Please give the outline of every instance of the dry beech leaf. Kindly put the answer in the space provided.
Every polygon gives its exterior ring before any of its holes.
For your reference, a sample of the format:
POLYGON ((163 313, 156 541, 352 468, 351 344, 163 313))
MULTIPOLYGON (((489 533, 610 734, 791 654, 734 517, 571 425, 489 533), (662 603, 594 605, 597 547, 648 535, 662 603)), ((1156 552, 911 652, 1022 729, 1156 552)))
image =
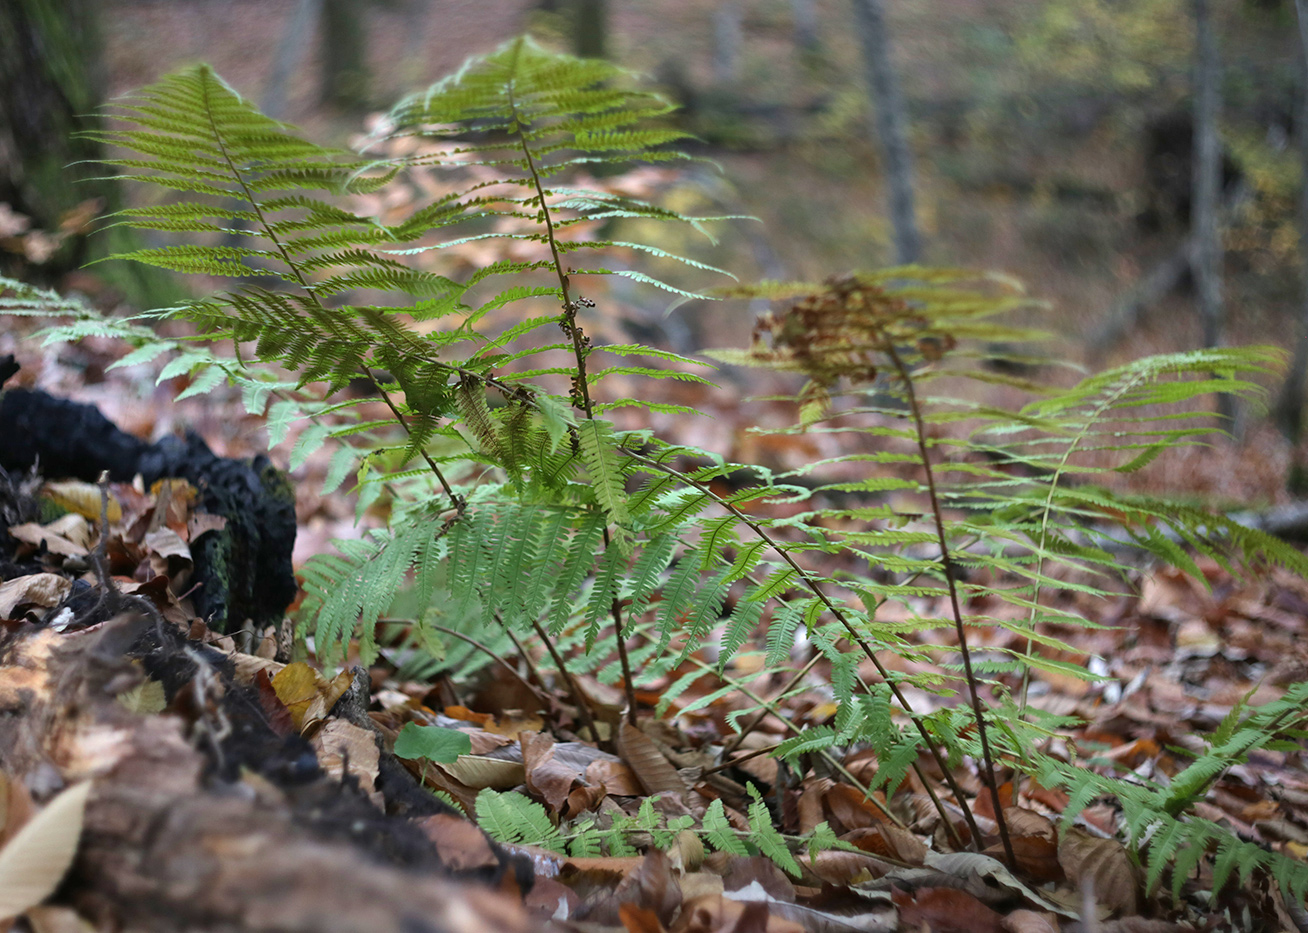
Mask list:
POLYGON ((1137 871, 1123 845, 1115 840, 1098 838, 1080 829, 1072 828, 1062 834, 1057 851, 1058 859, 1069 879, 1079 886, 1089 883, 1098 902, 1113 911, 1131 915, 1138 913, 1139 899, 1139 879, 1137 871))
POLYGON ((682 904, 682 894, 667 857, 662 851, 654 849, 645 855, 640 865, 623 879, 613 891, 612 898, 620 905, 632 903, 649 910, 663 923, 671 922, 682 904))
POLYGON ((452 814, 435 814, 420 821, 418 825, 435 845, 442 862, 446 867, 456 872, 466 872, 499 866, 499 860, 484 832, 468 820, 452 814))
POLYGON ((614 796, 639 796, 642 792, 636 776, 628 766, 620 761, 612 761, 605 759, 597 759, 587 765, 585 774, 587 783, 602 785, 607 794, 614 796))
POLYGON ((811 859, 806 856, 797 856, 798 863, 823 883, 840 886, 859 882, 882 876, 888 868, 888 864, 868 854, 851 852, 840 850, 827 850, 818 853, 811 859))
POLYGON ((936 933, 1003 933, 1002 917, 969 893, 955 888, 940 887, 936 888, 921 888, 911 894, 897 889, 892 890, 892 899, 898 909, 901 929, 911 930, 924 928, 936 933))
POLYGON ((522 762, 474 755, 462 755, 454 761, 433 766, 441 770, 462 784, 474 790, 488 789, 497 790, 507 790, 524 783, 526 775, 522 762))
POLYGON ((116 701, 128 711, 138 714, 149 715, 161 712, 166 708, 167 702, 164 687, 161 681, 147 680, 116 696, 116 701))
POLYGON ((685 795, 686 785, 678 772, 662 753, 654 742, 639 729, 624 720, 618 733, 616 745, 619 755, 631 769, 646 794, 652 796, 666 792, 672 792, 679 798, 685 795))
POLYGON ((863 851, 914 866, 922 865, 926 856, 927 847, 917 836, 907 830, 892 824, 882 824, 853 830, 843 835, 841 839, 854 845, 863 851))
MULTIPOLYGON (((88 519, 98 522, 101 516, 102 508, 101 491, 97 484, 81 481, 60 481, 43 483, 40 495, 69 512, 78 514, 88 519)), ((108 519, 112 524, 122 520, 122 507, 111 491, 108 496, 108 519)))
POLYGON ((91 789, 91 781, 86 781, 67 788, 56 796, 15 834, 0 852, 0 918, 16 916, 37 905, 53 892, 72 863, 81 834, 86 803, 91 789))
POLYGON ((71 592, 72 580, 53 573, 38 573, 18 577, 0 585, 0 618, 15 618, 15 611, 21 607, 36 607, 48 609, 57 605, 71 592))
MULTIPOLYGON (((38 548, 43 544, 49 553, 65 557, 80 557, 88 555, 88 548, 54 531, 51 527, 30 522, 8 527, 9 536, 17 540, 38 548)), ((79 520, 81 516, 73 516, 79 520)))
POLYGON ((342 719, 333 719, 314 735, 311 743, 317 754, 321 768, 330 777, 340 780, 347 771, 358 780, 360 789, 375 803, 384 806, 384 802, 374 789, 379 767, 379 754, 374 733, 342 719))
POLYGON ((1060 933, 1060 927, 1056 915, 1027 910, 1016 910, 1003 917, 1002 928, 1009 933, 1060 933))
POLYGON ((519 736, 526 776, 526 786, 531 793, 543 800, 556 815, 563 809, 574 787, 581 777, 577 770, 554 760, 554 740, 543 733, 522 732, 519 736))
POLYGON ((1004 815, 1010 834, 1022 836, 1042 836, 1051 839, 1056 839, 1056 830, 1052 821, 1043 815, 1031 810, 1021 807, 1009 807, 1004 809, 1004 815))

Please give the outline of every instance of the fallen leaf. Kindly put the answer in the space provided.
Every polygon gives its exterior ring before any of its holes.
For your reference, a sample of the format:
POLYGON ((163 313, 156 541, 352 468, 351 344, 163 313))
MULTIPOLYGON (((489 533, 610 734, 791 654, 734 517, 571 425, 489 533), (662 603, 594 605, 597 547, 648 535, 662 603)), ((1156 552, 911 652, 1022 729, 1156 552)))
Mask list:
POLYGON ((898 909, 901 930, 925 928, 933 933, 1003 933, 1002 917, 969 893, 954 888, 940 887, 936 888, 921 888, 911 894, 897 888, 892 890, 892 899, 898 909))
POLYGON ((161 712, 166 708, 167 704, 164 686, 160 681, 146 680, 130 689, 117 695, 116 699, 118 703, 131 712, 144 715, 149 715, 161 712))
POLYGON ((1137 871, 1123 845, 1115 840, 1099 838, 1077 828, 1070 828, 1063 833, 1058 845, 1057 856, 1068 878, 1077 885, 1089 884, 1096 900, 1113 911, 1131 915, 1138 913, 1140 883, 1137 871))
POLYGON ((651 796, 671 791, 679 797, 685 795, 686 785, 680 775, 651 739, 639 729, 624 720, 618 732, 616 744, 619 755, 631 769, 646 794, 651 796))
MULTIPOLYGON (((19 541, 37 548, 43 545, 49 553, 65 557, 82 557, 89 553, 87 547, 74 541, 55 531, 49 526, 44 526, 37 523, 31 522, 10 526, 8 530, 10 536, 19 541)), ((80 516, 73 516, 83 521, 80 516)))
POLYGON ((499 866, 500 862, 485 833, 478 827, 466 819, 452 814, 436 814, 419 821, 418 825, 434 844, 443 863, 448 868, 457 872, 466 872, 499 866))
POLYGON ((85 807, 93 784, 89 780, 67 788, 58 794, 15 834, 0 852, 0 918, 13 917, 39 904, 54 891, 72 863, 81 836, 85 807))
POLYGON ((51 573, 37 573, 15 578, 0 585, 0 618, 16 618, 15 614, 18 610, 33 607, 45 609, 53 608, 65 599, 72 588, 72 581, 59 575, 51 573))
MULTIPOLYGON (((101 490, 98 485, 89 482, 73 480, 69 481, 47 482, 42 486, 40 495, 66 511, 78 514, 95 522, 100 521, 102 510, 101 490)), ((122 508, 114 493, 108 492, 108 518, 111 524, 122 520, 122 508)))
POLYGON ((331 719, 313 736, 311 743, 317 753, 320 765, 324 773, 338 780, 342 779, 347 772, 358 780, 360 789, 377 803, 385 805, 374 789, 379 767, 379 754, 374 733, 342 719, 331 719))

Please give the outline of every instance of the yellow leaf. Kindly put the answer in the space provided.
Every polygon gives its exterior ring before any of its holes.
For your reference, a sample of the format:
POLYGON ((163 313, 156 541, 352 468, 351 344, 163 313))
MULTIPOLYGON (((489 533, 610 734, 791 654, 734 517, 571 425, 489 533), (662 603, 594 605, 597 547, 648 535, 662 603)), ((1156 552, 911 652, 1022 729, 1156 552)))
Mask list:
POLYGON ((0 918, 16 916, 37 905, 56 889, 73 860, 81 834, 86 802, 92 786, 90 780, 67 788, 55 797, 0 850, 0 918))

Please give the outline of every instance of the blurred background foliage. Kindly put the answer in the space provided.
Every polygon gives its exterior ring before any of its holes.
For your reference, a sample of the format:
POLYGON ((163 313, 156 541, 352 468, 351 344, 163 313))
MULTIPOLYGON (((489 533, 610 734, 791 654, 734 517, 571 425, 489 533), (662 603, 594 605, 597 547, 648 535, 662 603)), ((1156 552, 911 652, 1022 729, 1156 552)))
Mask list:
MULTIPOLYGON (((310 137, 347 144, 405 92, 449 73, 464 59, 525 30, 552 47, 605 56, 644 73, 683 106, 679 120, 702 140, 696 152, 719 164, 645 174, 632 183, 685 212, 754 214, 763 222, 723 225, 717 245, 671 241, 673 228, 610 236, 654 241, 747 278, 813 279, 891 264, 895 258, 882 156, 854 9, 866 0, 353 0, 19 0, 10 11, 83 17, 96 47, 92 62, 106 96, 125 93, 188 61, 204 60, 269 113, 301 126, 310 137)), ((1047 303, 1036 322, 1066 338, 1063 354, 1100 362, 1201 344, 1202 330, 1190 277, 1183 273, 1128 314, 1125 326, 1108 335, 1107 325, 1149 276, 1184 248, 1190 226, 1195 32, 1190 0, 881 0, 888 23, 893 62, 902 91, 923 262, 1010 272, 1047 303)), ((1227 332, 1233 341, 1289 344, 1301 315, 1304 287, 1298 248, 1300 50, 1293 0, 1221 0, 1211 8, 1221 50, 1222 236, 1227 332)), ((688 303, 669 313, 666 296, 626 285, 603 304, 633 335, 684 351, 733 343, 758 309, 688 303)), ((59 229, 66 217, 40 216, 13 202, 0 210, 0 248, 49 280, 32 234, 59 229)), ((63 268, 84 291, 106 286, 63 268)))

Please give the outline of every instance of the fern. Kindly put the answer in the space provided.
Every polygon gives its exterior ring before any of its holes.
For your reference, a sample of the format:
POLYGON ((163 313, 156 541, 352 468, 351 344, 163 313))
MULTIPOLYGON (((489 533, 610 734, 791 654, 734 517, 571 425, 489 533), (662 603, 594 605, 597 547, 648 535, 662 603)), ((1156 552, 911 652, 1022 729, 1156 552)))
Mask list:
MULTIPOLYGON (((685 406, 640 400, 630 379, 705 380, 688 357, 633 343, 596 345, 586 331, 600 301, 581 292, 592 276, 619 276, 682 297, 704 297, 696 287, 609 265, 617 252, 663 259, 692 277, 721 272, 697 259, 621 237, 625 220, 682 222, 709 236, 711 222, 589 184, 587 169, 681 159, 666 103, 610 64, 557 55, 519 38, 395 107, 368 155, 321 147, 261 114, 204 65, 168 77, 119 104, 117 130, 96 135, 124 155, 108 167, 172 198, 122 210, 113 219, 162 243, 124 254, 135 262, 229 279, 230 290, 134 318, 110 319, 52 294, 1 280, 0 312, 55 318, 44 339, 118 336, 134 348, 123 364, 166 361, 160 379, 187 373, 193 395, 231 382, 277 444, 296 432, 291 464, 333 445, 324 493, 351 483, 363 512, 384 503, 391 523, 306 564, 300 629, 329 661, 356 639, 365 664, 383 652, 407 673, 470 676, 518 637, 542 638, 565 688, 576 673, 623 684, 634 719, 636 687, 690 664, 661 690, 660 715, 707 677, 711 685, 679 708, 684 715, 732 694, 747 698, 727 719, 745 732, 802 687, 813 662, 792 672, 791 655, 801 630, 829 671, 835 716, 780 745, 785 758, 870 746, 879 761, 874 787, 895 793, 924 752, 934 758, 978 846, 983 836, 951 771, 966 755, 981 762, 1005 848, 1009 843, 995 780, 998 760, 1069 794, 1064 823, 1101 796, 1121 803, 1124 834, 1143 857, 1151 885, 1212 858, 1215 884, 1258 870, 1303 896, 1304 867, 1190 813, 1220 776, 1254 750, 1302 741, 1305 694, 1232 715, 1193 763, 1163 787, 1038 751, 1072 724, 1025 707, 1025 681, 1043 671, 1091 676, 1067 657, 1058 627, 1095 624, 1048 599, 1053 588, 1096 597, 1121 591, 1131 548, 1197 575, 1200 555, 1240 573, 1275 564, 1303 574, 1308 561, 1287 543, 1192 505, 1114 491, 1111 483, 1183 444, 1202 442, 1211 421, 1199 401, 1212 392, 1258 397, 1258 376, 1280 361, 1272 348, 1227 348, 1148 357, 1062 387, 988 370, 990 344, 1018 345, 1039 335, 1001 320, 1030 303, 1006 278, 910 266, 816 283, 763 283, 718 294, 785 302, 760 319, 751 347, 716 352, 721 361, 804 375, 793 429, 848 442, 848 452, 782 475, 616 425, 615 409, 682 412, 685 406), (424 173, 441 173, 444 193, 391 223, 363 214, 358 196, 424 173), (440 257, 469 244, 514 248, 461 276, 440 257), (1019 635, 1023 645, 973 657, 968 633, 993 626, 1019 635), (200 340, 164 340, 151 326, 168 317, 190 321, 200 340), (339 391, 354 378, 376 389, 389 418, 339 391), (790 680, 769 700, 748 689, 738 671, 790 680), (944 674, 900 674, 883 663, 890 654, 907 663, 930 659, 944 674), (905 686, 933 695, 933 713, 914 709, 905 686), (1032 399, 1010 408, 993 401, 995 387, 1032 399), (716 666, 696 656, 720 627, 716 666), (951 630, 957 651, 932 648, 939 628, 951 630), (1002 678, 1017 674, 1024 687, 1010 700, 1002 678), (241 349, 237 360, 216 352, 227 341, 241 349), (744 486, 718 493, 721 478, 744 486)), ((658 817, 648 800, 637 815, 556 828, 542 806, 518 795, 481 793, 477 820, 498 839, 587 855, 631 853, 637 832, 665 846, 689 823, 658 817)), ((748 832, 732 830, 720 800, 709 805, 699 830, 721 852, 759 851, 798 875, 794 851, 836 844, 825 825, 806 839, 784 838, 753 787, 748 832)))

